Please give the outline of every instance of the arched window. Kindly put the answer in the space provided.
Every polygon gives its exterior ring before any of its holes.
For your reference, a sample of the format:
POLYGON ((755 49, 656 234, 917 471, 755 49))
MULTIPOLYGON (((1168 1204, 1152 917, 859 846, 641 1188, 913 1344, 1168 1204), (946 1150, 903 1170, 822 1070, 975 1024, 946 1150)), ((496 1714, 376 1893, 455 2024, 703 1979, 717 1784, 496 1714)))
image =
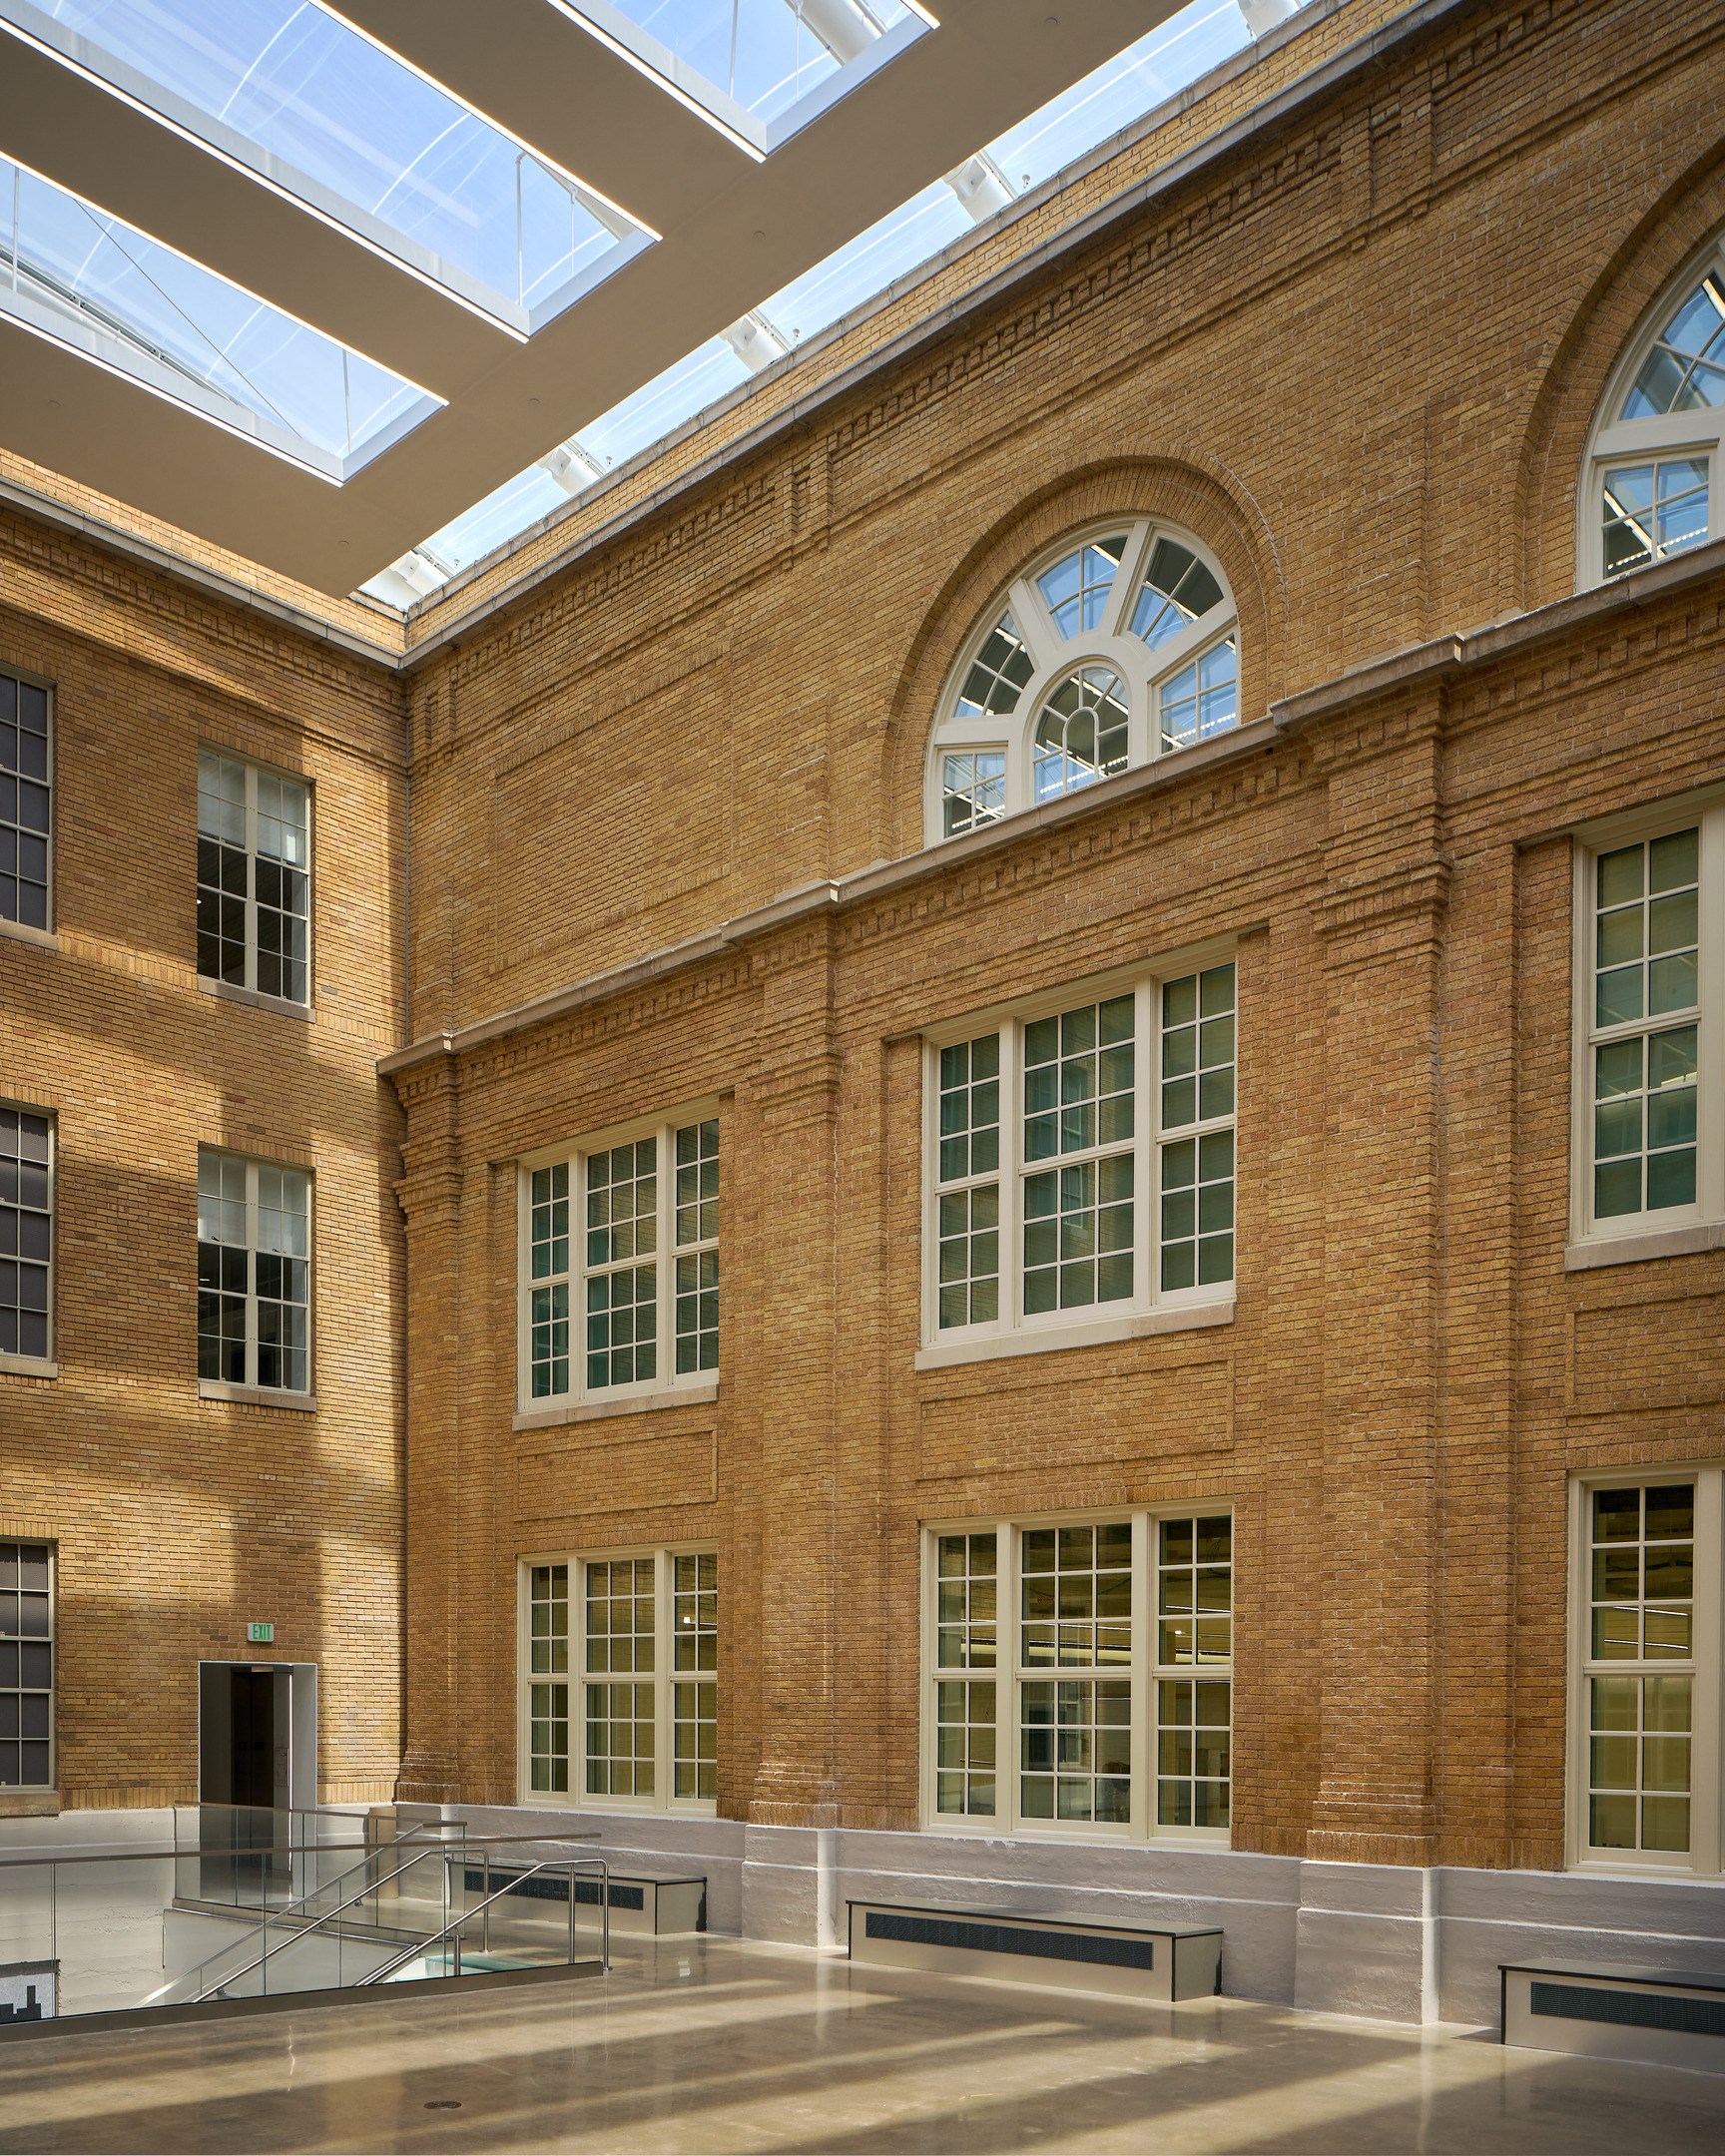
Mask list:
POLYGON ((1151 520, 1126 518, 1068 535, 1024 568, 984 611, 947 683, 933 735, 926 811, 928 841, 955 836, 1227 731, 1238 724, 1238 640, 1234 604, 1221 566, 1196 537, 1151 520))
POLYGON ((1692 265, 1652 308, 1613 371, 1590 441, 1578 545, 1578 579, 1585 587, 1684 553, 1725 532, 1720 496, 1721 436, 1725 428, 1725 248, 1716 243, 1698 265, 1692 265))

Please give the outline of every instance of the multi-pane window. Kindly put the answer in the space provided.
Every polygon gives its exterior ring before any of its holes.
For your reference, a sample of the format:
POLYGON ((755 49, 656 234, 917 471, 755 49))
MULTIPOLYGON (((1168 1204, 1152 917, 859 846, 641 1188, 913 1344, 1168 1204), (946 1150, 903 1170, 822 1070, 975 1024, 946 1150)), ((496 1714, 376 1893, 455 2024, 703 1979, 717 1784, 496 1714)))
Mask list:
POLYGON ((201 1379, 280 1391, 307 1392, 310 1384, 310 1178, 307 1172, 201 1148, 199 1154, 199 1372, 201 1379))
POLYGON ((1709 1873, 1720 1870, 1719 1765, 1720 1655, 1719 1581, 1721 1473, 1715 1468, 1657 1473, 1577 1489, 1576 1689, 1572 1725, 1574 1853, 1580 1861, 1627 1861, 1709 1873))
POLYGON ((1231 636, 1205 653, 1169 681, 1159 696, 1163 747, 1168 750, 1187 747, 1232 729, 1238 723, 1236 642, 1231 636))
POLYGON ((51 1352, 52 1322, 53 1129, 50 1117, 18 1107, 0 1107, 0 1354, 47 1358, 51 1352))
POLYGON ((682 1805, 710 1809, 717 1797, 719 1620, 717 1556, 714 1552, 660 1549, 599 1557, 536 1560, 524 1567, 523 1779, 529 1793, 636 1810, 682 1805))
POLYGON ((50 699, 47 689, 10 674, 0 673, 0 918, 45 931, 49 923, 52 759, 50 745, 50 699))
POLYGON ((717 1798, 717 1554, 708 1552, 673 1556, 673 1797, 710 1800, 717 1798))
POLYGON ((1234 1209, 1236 1017, 1237 969, 1232 961, 1169 981, 1161 991, 1161 1285, 1166 1291, 1231 1281, 1234 1275, 1234 1209))
POLYGON ((1219 1513, 1161 1520, 1158 1531, 1156 1636, 1157 1692, 1157 1804, 1160 1825, 1227 1828, 1231 1820, 1232 1516, 1219 1513))
POLYGON ((1232 600, 1219 564, 1194 537, 1142 521, 1072 536, 1029 565, 989 606, 949 678, 931 733, 926 799, 927 838, 952 837, 1223 733, 1239 723, 1238 637, 1232 600))
POLYGON ((925 1751, 929 1822, 950 1827, 1092 1832, 1122 1836, 1221 1839, 1230 1823, 1232 1516, 1217 1510, 1166 1518, 1146 1513, 1092 1520, 968 1522, 929 1534, 925 1751))
POLYGON ((943 835, 950 837, 999 819, 1005 809, 1005 755, 1000 752, 983 752, 947 755, 942 761, 943 835))
POLYGON ((719 1279, 719 1127, 716 1118, 680 1128, 675 1134, 676 1168, 674 1227, 676 1369, 679 1374, 717 1370, 719 1355, 718 1311, 719 1279))
POLYGON ((1660 459, 1642 464, 1608 468, 1602 479, 1602 534, 1604 567, 1607 578, 1704 544, 1709 525, 1709 460, 1706 456, 1660 459))
POLYGON ((293 1002, 309 1001, 309 913, 310 796, 308 786, 204 749, 199 756, 198 902, 198 971, 202 976, 293 1002))
POLYGON ((1705 263, 1690 269, 1677 286, 1662 296, 1632 340, 1607 389, 1590 444, 1591 487, 1584 497, 1580 553, 1583 581, 1609 579, 1680 555, 1718 535, 1721 524, 1712 477, 1721 451, 1725 412, 1725 255, 1716 244, 1705 263))
POLYGON ((54 1658, 53 1551, 48 1543, 0 1539, 0 1788, 51 1788, 54 1783, 54 1658))
POLYGON ((528 1701, 528 1782, 532 1793, 568 1794, 569 1564, 534 1564, 528 1571, 529 1666, 528 1701))
POLYGON ((925 1348, 980 1329, 1007 1333, 1119 1316, 1166 1299, 1215 1300, 1234 1280, 1237 966, 1225 961, 1038 1008, 983 1033, 930 1042, 926 1072, 929 1104, 925 1348))
POLYGON ((719 1364, 720 1213, 718 1119, 710 1116, 661 1124, 526 1170, 523 1177, 522 1405, 569 1397, 612 1398, 715 1377, 719 1364))
POLYGON ((1725 1162, 1721 1158, 1720 995, 1712 944, 1725 845, 1725 811, 1713 809, 1671 827, 1578 855, 1576 885, 1576 1231, 1581 1239, 1649 1233, 1725 1214, 1725 1162))
POLYGON ((1127 769, 1129 713, 1125 685, 1110 667, 1093 666, 1078 670, 1059 685, 1044 703, 1034 737, 1034 795, 1038 802, 1068 792, 1127 769))

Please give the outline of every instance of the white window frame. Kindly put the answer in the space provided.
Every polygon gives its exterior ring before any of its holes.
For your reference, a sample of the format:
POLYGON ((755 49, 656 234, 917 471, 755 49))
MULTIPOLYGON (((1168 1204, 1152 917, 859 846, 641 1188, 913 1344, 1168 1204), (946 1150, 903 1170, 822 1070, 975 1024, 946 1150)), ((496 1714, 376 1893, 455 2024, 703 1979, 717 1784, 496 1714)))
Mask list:
MULTIPOLYGON (((1689 258, 1681 271, 1668 280, 1612 368, 1587 441, 1577 493, 1576 588, 1589 589, 1607 581, 1604 559, 1603 496, 1605 481, 1611 471, 1661 459, 1696 456, 1708 459, 1708 543, 1725 535, 1725 406, 1655 415, 1629 420, 1618 418, 1641 366, 1675 311, 1709 272, 1725 280, 1725 235, 1717 235, 1689 258)), ((1681 560, 1681 552, 1662 559, 1681 560)))
MULTIPOLYGON (((198 979, 217 991, 232 994, 238 989, 268 1005, 282 1004, 299 1010, 309 1009, 314 1001, 315 963, 315 891, 314 870, 316 796, 313 780, 304 773, 287 771, 246 757, 218 744, 200 741, 199 754, 241 767, 245 774, 247 892, 245 900, 245 979, 241 984, 198 971, 198 979), (258 784, 261 777, 303 789, 306 797, 306 858, 303 870, 306 886, 305 996, 286 996, 259 987, 260 968, 258 879, 260 813, 258 804, 258 784)), ((200 822, 195 830, 195 840, 205 836, 200 822)), ((194 894, 204 886, 195 877, 194 894)))
POLYGON ((262 1395, 265 1399, 309 1400, 316 1393, 316 1246, 317 1242, 316 1175, 300 1162, 262 1158, 217 1145, 202 1144, 197 1148, 200 1165, 206 1156, 239 1164, 246 1170, 247 1272, 245 1348, 247 1373, 243 1381, 200 1376, 199 1384, 218 1395, 238 1390, 262 1395), (261 1251, 259 1177, 265 1169, 304 1176, 306 1188, 306 1298, 305 1385, 263 1385, 258 1375, 260 1356, 258 1267, 260 1257, 279 1254, 261 1251))
POLYGON ((979 617, 941 690, 930 738, 925 778, 925 844, 944 843, 942 770, 946 753, 1003 753, 1006 779, 1004 817, 1038 806, 1034 788, 1034 732, 1046 698, 1067 676, 1088 665, 1111 667, 1126 685, 1129 711, 1127 769, 1135 769, 1164 756, 1185 754, 1193 744, 1164 748, 1160 720, 1160 692, 1175 677, 1232 637, 1236 644, 1236 717, 1231 732, 1244 723, 1239 706, 1239 615, 1228 577, 1214 552, 1188 530, 1159 519, 1128 514, 1078 525, 1030 559, 992 598, 979 617), (1153 652, 1129 627, 1158 538, 1166 538, 1193 553, 1215 578, 1223 601, 1153 652), (1082 546, 1123 534, 1127 542, 1098 627, 1062 639, 1036 580, 1082 546), (1010 714, 961 718, 954 709, 973 662, 1008 609, 1035 667, 1010 714))
POLYGON ((1155 1506, 1094 1507, 1041 1513, 943 1518, 922 1522, 919 1654, 919 1813, 924 1831, 961 1839, 1100 1842, 1216 1849, 1231 1847, 1232 1827, 1161 1826, 1157 1820, 1158 1682, 1197 1680, 1201 1670, 1231 1686, 1230 1789, 1236 1788, 1232 1752, 1238 1717, 1235 1667, 1238 1657, 1239 1514, 1234 1498, 1213 1494, 1155 1506), (1023 1818, 1018 1810, 1022 1684, 1092 1677, 1092 1670, 1028 1669, 1021 1662, 1021 1536, 1037 1528, 1124 1522, 1132 1524, 1131 1662, 1124 1674, 1131 1687, 1129 1824, 1119 1825, 1023 1818), (1225 1515, 1233 1522, 1231 1654, 1226 1669, 1214 1664, 1165 1668, 1156 1661, 1159 1530, 1162 1520, 1225 1515), (997 1805, 994 1815, 940 1813, 936 1808, 937 1739, 936 1686, 943 1679, 995 1682, 997 1805), (997 1667, 940 1668, 937 1661, 938 1543, 942 1535, 992 1533, 997 1536, 997 1667))
POLYGON ((1725 1223, 1725 799, 1714 794, 1678 807, 1667 803, 1589 827, 1574 843, 1572 869, 1572 1000, 1570 1244, 1576 1251, 1725 1223), (1622 846, 1651 840, 1694 825, 1700 828, 1698 1065, 1697 1197, 1693 1205, 1596 1218, 1593 1209, 1594 1049, 1618 1033, 1652 1032, 1688 1022, 1682 1010, 1608 1029, 1595 1026, 1595 899, 1597 858, 1622 846))
MULTIPOLYGON (((923 1039, 921 1352, 925 1356, 988 1348, 993 1344, 1083 1345, 1086 1338, 1117 1338, 1122 1325, 1158 1312, 1209 1311, 1234 1306, 1239 1270, 1239 1080, 1241 1001, 1238 937, 1229 936, 1194 945, 1153 964, 1117 969, 929 1026, 923 1039), (1027 1315, 1023 1309, 1022 1182, 1026 1173, 1062 1166, 1063 1156, 1027 1165, 1022 1158, 1024 1113, 1022 1048, 1024 1028, 1036 1020, 1129 993, 1134 997, 1135 1088, 1133 1297, 1069 1310, 1027 1315), (1000 1316, 992 1322, 944 1328, 939 1324, 940 1073, 942 1048, 998 1031, 1000 1039, 1000 1316), (1235 1108, 1227 1115, 1181 1126, 1166 1140, 1161 1125, 1161 988, 1166 984, 1229 962, 1235 965, 1235 1108), (1161 1147, 1225 1129, 1235 1131, 1235 1274, 1230 1280, 1165 1291, 1161 1287, 1161 1147)), ((987 1171, 967 1179, 971 1186, 989 1180, 987 1171)))
MULTIPOLYGON (((519 1156, 517 1182, 517 1412, 530 1413, 598 1403, 649 1400, 672 1392, 714 1387, 722 1375, 719 1366, 680 1373, 676 1370, 676 1257, 722 1249, 727 1177, 724 1122, 717 1096, 708 1096, 663 1114, 640 1118, 590 1134, 574 1145, 563 1144, 519 1156), (658 1141, 655 1262, 657 1374, 649 1380, 589 1388, 586 1365, 586 1164, 589 1157, 651 1136, 658 1141), (535 1394, 532 1389, 532 1298, 534 1287, 552 1284, 559 1276, 535 1283, 532 1274, 532 1177, 535 1170, 567 1165, 569 1175, 570 1267, 566 1277, 570 1291, 570 1385, 566 1391, 535 1394), (676 1242, 676 1131, 714 1119, 720 1122, 720 1237, 681 1247, 676 1242)), ((722 1314, 726 1271, 721 1260, 719 1286, 722 1314)))
MULTIPOLYGON (((726 1651, 727 1583, 722 1572, 719 1582, 719 1669, 713 1673, 680 1673, 673 1668, 675 1559, 718 1555, 717 1545, 711 1537, 660 1544, 620 1544, 584 1549, 528 1553, 518 1560, 517 1803, 533 1809, 717 1817, 717 1799, 672 1797, 674 1686, 678 1681, 721 1681, 726 1651), (655 1568, 655 1670, 615 1681, 611 1673, 590 1673, 592 1682, 653 1682, 655 1689, 655 1791, 652 1798, 587 1794, 586 1638, 585 1617, 588 1564, 652 1558, 655 1568), (570 1787, 566 1794, 533 1790, 531 1778, 532 1686, 544 1682, 567 1682, 570 1694, 568 1771, 570 1787), (532 1668, 531 1573, 536 1566, 567 1565, 569 1577, 569 1667, 566 1673, 536 1673, 532 1668)), ((720 1745, 724 1744, 724 1721, 720 1719, 720 1745)))
POLYGON ((1722 1759, 1722 1696, 1725 1692, 1725 1639, 1722 1635, 1721 1584, 1725 1566, 1725 1468, 1717 1461, 1657 1463, 1572 1475, 1569 1486, 1569 1591, 1565 1838, 1567 1866, 1578 1871, 1709 1879, 1725 1873, 1725 1763, 1722 1759), (1592 1493, 1601 1489, 1655 1486, 1691 1481, 1695 1484, 1694 1654, 1690 1660, 1654 1665, 1624 1661, 1597 1665, 1603 1673, 1695 1673, 1691 1742, 1691 1846, 1688 1854, 1592 1849, 1588 1842, 1592 1532, 1590 1518, 1592 1493))
POLYGON ((45 1121, 47 1128, 47 1211, 49 1226, 49 1253, 46 1282, 46 1346, 42 1355, 0 1349, 0 1368, 30 1374, 53 1374, 57 1368, 56 1355, 59 1222, 57 1168, 58 1138, 58 1115, 52 1110, 35 1103, 0 1097, 0 1107, 20 1116, 28 1115, 45 1121))

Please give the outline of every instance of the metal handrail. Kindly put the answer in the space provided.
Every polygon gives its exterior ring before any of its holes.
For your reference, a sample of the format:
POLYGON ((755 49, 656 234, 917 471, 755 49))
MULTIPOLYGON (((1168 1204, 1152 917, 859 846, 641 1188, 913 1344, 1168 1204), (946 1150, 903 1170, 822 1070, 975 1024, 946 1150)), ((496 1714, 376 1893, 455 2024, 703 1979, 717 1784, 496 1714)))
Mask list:
MULTIPOLYGON (((197 2004, 212 1996, 220 1995, 226 1986, 253 1972, 285 1947, 306 1937, 377 1890, 380 1886, 421 1861, 425 1856, 463 1847, 439 1842, 427 1844, 404 1863, 302 1928, 295 1930, 273 1946, 267 1945, 264 1953, 241 1969, 232 1971, 219 1982, 198 1993, 190 2003, 197 2004)), ((271 1922, 281 1922, 282 1912, 276 1912, 263 1918, 260 1931, 266 1935, 271 1922)), ((344 1879, 361 1867, 352 1868, 340 1877, 344 1879)))
POLYGON ((151 1847, 86 1854, 60 1854, 50 1846, 44 1846, 42 1855, 0 1858, 0 1869, 83 1864, 207 1859, 213 1861, 240 1858, 261 1858, 286 1855, 335 1853, 368 1848, 364 1843, 323 1843, 208 1849, 177 1847, 165 1849, 151 1847))
MULTIPOLYGON (((274 1945, 266 1945, 264 1953, 240 1969, 231 1971, 218 1982, 200 1991, 190 2003, 197 2004, 210 1997, 218 1996, 231 1984, 254 1972, 277 1953, 321 1929, 339 1915, 430 1855, 459 1855, 464 1871, 469 1851, 484 1850, 487 1854, 494 1842, 504 1845, 527 1843, 544 1844, 545 1836, 486 1838, 478 1843, 428 1842, 404 1863, 375 1880, 370 1886, 323 1913, 312 1922, 292 1931, 274 1945)), ((609 1870, 607 1860, 561 1860, 569 1866, 599 1864, 605 1875, 605 1890, 602 1897, 603 1943, 602 1956, 605 1968, 609 1969, 609 1870)), ((447 1924, 405 1950, 397 1961, 411 1958, 412 1954, 445 1935, 451 1926, 447 1924)), ((286 1911, 278 1911, 264 1916, 260 1926, 260 1935, 266 1938, 271 1922, 280 1923, 286 1911)), ((526 1873, 516 1875, 517 1879, 558 1864, 559 1860, 544 1860, 526 1873)), ((571 1955, 575 1928, 575 1900, 571 1889, 570 1902, 571 1955)), ((362 1865, 350 1869, 328 1885, 337 1886, 354 1871, 364 1869, 362 1865)), ((510 1889, 507 1886, 478 1906, 484 1907, 510 1889)), ((475 1910, 466 1912, 455 1922, 462 1922, 475 1910)))
POLYGON ((542 1872, 563 1869, 571 1874, 569 1903, 570 1961, 574 1959, 576 1899, 573 1890, 573 1874, 576 1869, 597 1865, 601 1873, 602 1969, 609 1973, 609 1866, 607 1860, 542 1860, 515 1874, 505 1885, 435 1932, 415 1942, 366 1975, 355 1979, 355 1988, 385 1980, 388 1975, 437 1943, 438 1939, 454 1935, 454 1976, 460 1975, 460 1927, 474 1917, 483 1914, 493 1902, 503 1898, 523 1881, 542 1872))
MULTIPOLYGON (((363 1871, 373 1857, 379 1854, 382 1846, 368 1850, 358 1866, 351 1867, 303 1894, 278 1908, 264 1910, 260 1916, 260 1933, 267 1938, 268 1925, 272 1922, 279 1923, 286 1919, 289 1919, 307 1903, 333 1888, 339 1888, 343 1882, 356 1872, 363 1871)), ((175 1984, 184 1981, 186 1976, 194 1976, 207 1966, 210 1961, 219 1959, 225 1954, 233 1950, 232 1942, 218 1949, 180 1977, 174 1979, 175 1984)), ((463 1848, 465 1844, 455 1844, 439 1841, 426 1843, 408 1863, 417 1862, 419 1857, 432 1848, 457 1849, 463 1848)), ((348 1849, 363 1847, 363 1845, 307 1845, 306 1848, 319 1852, 332 1848, 343 1852, 348 1849)), ((411 1840, 411 1833, 409 1836, 400 1838, 392 1847, 399 1848, 411 1840)), ((367 1891, 373 1891, 385 1882, 378 1879, 367 1891)), ((317 1928, 314 1923, 306 1926, 305 1930, 317 1928)), ((306 1932, 302 1930, 293 1935, 302 1937, 306 1932)), ((249 1973, 249 1970, 241 1970, 239 1974, 249 1973)), ((233 1977, 223 1978, 224 1984, 233 1977)), ((201 1856, 207 1854, 201 1852, 192 1854, 201 1856)), ((362 1900, 365 1894, 361 1893, 357 1898, 362 1900)), ((349 1902, 342 1907, 353 1905, 349 1902)), ((282 1940, 282 1945, 289 1942, 282 1940)), ((261 1964, 254 1962, 253 1967, 261 1964)), ((161 1988, 169 1989, 172 1985, 161 1988)), ((235 1903, 237 1909, 241 1904, 235 1903)), ((278 1949, 267 1949, 272 1952, 278 1949)), ((230 1853, 217 1853, 221 1855, 230 1853)))

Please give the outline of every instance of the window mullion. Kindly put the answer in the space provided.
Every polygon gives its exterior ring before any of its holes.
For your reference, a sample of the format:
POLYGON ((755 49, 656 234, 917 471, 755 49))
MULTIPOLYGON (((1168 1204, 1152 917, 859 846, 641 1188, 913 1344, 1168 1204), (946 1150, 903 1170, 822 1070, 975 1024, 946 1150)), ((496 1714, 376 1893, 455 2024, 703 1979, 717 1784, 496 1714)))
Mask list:
POLYGON ((256 992, 258 985, 258 917, 257 898, 258 820, 257 800, 258 772, 248 764, 245 768, 246 782, 246 872, 245 985, 256 992))
POLYGON ((1720 1129, 1725 1116, 1725 991, 1721 984, 1721 967, 1725 962, 1725 808, 1715 808, 1701 816, 1699 895, 1699 1114, 1697 1195, 1703 1219, 1725 1220, 1725 1134, 1720 1129))
POLYGON ((1015 1522, 1001 1522, 996 1531, 1002 1569, 996 1605, 1004 1611, 1010 1630, 997 1641, 997 1666, 1001 1675, 996 1692, 997 1716, 997 1814, 1011 1833, 1020 1829, 1021 1707, 1022 1668, 1021 1565, 1021 1531, 1015 1522))
POLYGON ((1153 1658, 1152 1592, 1155 1572, 1151 1546, 1155 1523, 1146 1511, 1131 1513, 1133 1614, 1131 1630, 1132 1738, 1130 1765, 1132 1785, 1131 1832, 1147 1840, 1154 1834, 1155 1808, 1156 1676, 1153 1658))
POLYGON ((655 1132, 656 1163, 655 1304, 656 1321, 655 1357, 656 1386, 661 1388, 675 1383, 676 1346, 675 1305, 678 1246, 676 1239, 676 1126, 664 1123, 655 1132))
POLYGON ((1000 1026, 1002 1095, 1000 1156, 1001 1196, 1002 1327, 1012 1333, 1023 1326, 1023 1213, 1022 1162, 1024 1109, 1022 1087, 1022 1024, 1009 1018, 1000 1026))
POLYGON ((258 1352, 259 1335, 257 1281, 257 1255, 260 1240, 259 1229, 258 1163, 249 1160, 246 1165, 246 1212, 247 1234, 246 1270, 246 1368, 248 1386, 258 1386, 258 1352))

